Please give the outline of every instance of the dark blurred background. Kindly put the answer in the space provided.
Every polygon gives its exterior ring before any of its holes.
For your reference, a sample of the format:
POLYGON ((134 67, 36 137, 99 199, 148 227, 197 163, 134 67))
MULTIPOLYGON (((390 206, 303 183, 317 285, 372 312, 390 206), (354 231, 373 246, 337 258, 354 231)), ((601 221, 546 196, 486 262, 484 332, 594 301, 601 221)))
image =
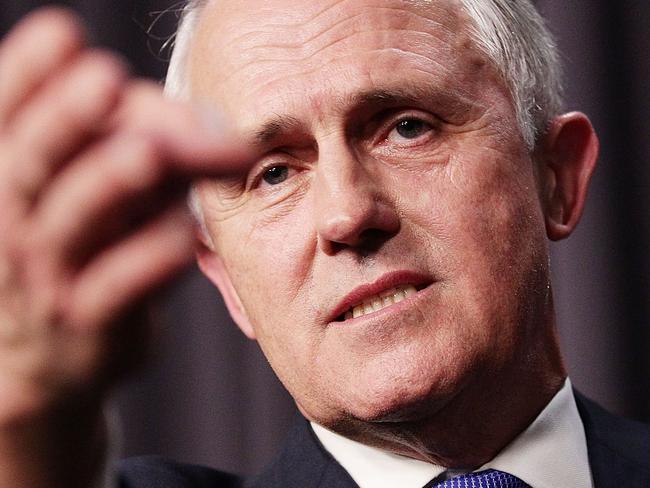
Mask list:
MULTIPOLYGON (((555 289, 561 337, 572 380, 578 388, 613 411, 648 422, 650 418, 650 166, 650 5, 647 0, 538 0, 538 4, 559 41, 565 62, 568 108, 582 110, 591 117, 601 137, 602 149, 600 164, 590 192, 586 213, 576 233, 568 240, 552 246, 555 289)), ((160 307, 160 336, 153 359, 140 374, 118 390, 115 400, 123 427, 122 455, 160 454, 185 461, 205 464, 241 473, 256 472, 274 453, 295 413, 292 402, 274 376, 255 344, 247 341, 228 318, 219 295, 196 270, 191 270, 167 293, 160 307)), ((59 3, 73 7, 88 23, 93 42, 117 50, 130 60, 136 73, 162 81, 169 52, 161 48, 174 30, 180 3, 169 0, 120 1, 112 0, 79 0, 59 3)), ((0 0, 0 35, 25 13, 48 2, 0 0)))

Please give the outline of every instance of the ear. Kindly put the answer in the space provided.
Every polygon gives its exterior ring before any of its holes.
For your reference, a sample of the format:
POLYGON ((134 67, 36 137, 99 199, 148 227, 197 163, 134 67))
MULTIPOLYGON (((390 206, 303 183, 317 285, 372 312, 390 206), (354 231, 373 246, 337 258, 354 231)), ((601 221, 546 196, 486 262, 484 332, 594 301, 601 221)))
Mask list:
POLYGON ((547 235, 552 240, 558 240, 568 237, 576 227, 583 212, 590 180, 596 164, 599 150, 599 143, 593 127, 587 116, 578 112, 572 112, 557 117, 553 121, 542 143, 542 153, 539 159, 540 169, 539 173, 542 204, 544 209, 547 235))
POLYGON ((202 242, 200 242, 197 251, 197 260, 199 267, 204 274, 219 290, 223 297, 227 308, 231 316, 240 329, 248 338, 253 340, 256 338, 254 330, 248 318, 237 292, 234 287, 227 271, 220 257, 214 251, 210 249, 202 242))

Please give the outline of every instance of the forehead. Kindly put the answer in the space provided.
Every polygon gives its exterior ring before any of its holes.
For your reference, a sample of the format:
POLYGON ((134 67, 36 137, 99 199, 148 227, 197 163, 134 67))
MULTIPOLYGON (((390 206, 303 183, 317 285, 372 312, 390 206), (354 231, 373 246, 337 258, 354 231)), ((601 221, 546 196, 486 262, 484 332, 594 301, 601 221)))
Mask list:
POLYGON ((456 0, 315 0, 308 2, 301 0, 212 0, 201 15, 190 51, 190 75, 193 98, 218 102, 220 108, 235 115, 238 120, 259 117, 261 112, 286 111, 299 100, 309 97, 311 110, 319 111, 322 100, 343 100, 359 91, 390 87, 407 81, 413 85, 434 85, 468 95, 472 88, 472 79, 486 64, 473 47, 467 27, 468 19, 456 0), (242 115, 242 105, 246 106, 247 113, 242 115))

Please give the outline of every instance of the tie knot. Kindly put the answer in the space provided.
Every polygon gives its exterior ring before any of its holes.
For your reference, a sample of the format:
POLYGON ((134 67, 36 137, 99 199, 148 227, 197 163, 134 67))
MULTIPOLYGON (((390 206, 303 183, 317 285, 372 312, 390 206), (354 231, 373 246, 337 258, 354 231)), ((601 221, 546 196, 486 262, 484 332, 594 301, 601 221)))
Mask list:
POLYGON ((427 485, 427 488, 531 488, 530 486, 515 476, 498 470, 488 470, 477 472, 461 475, 433 485, 427 485))

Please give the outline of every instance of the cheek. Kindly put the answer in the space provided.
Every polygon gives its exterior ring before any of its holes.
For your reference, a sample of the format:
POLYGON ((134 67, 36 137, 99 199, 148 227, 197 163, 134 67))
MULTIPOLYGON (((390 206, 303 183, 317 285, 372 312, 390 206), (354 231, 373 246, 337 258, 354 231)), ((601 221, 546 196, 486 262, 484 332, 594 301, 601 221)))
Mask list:
MULTIPOLYGON (((466 318, 466 323, 485 324, 474 332, 495 337, 516 324, 522 309, 528 307, 523 298, 532 294, 521 292, 527 288, 535 289, 544 288, 543 282, 548 279, 547 258, 543 218, 537 196, 531 161, 526 157, 514 158, 505 152, 487 151, 462 151, 463 159, 451 157, 446 166, 428 174, 426 180, 427 191, 411 198, 403 205, 417 233, 428 246, 427 250, 440 272, 440 278, 448 294, 450 309, 466 318)), ((409 180, 405 185, 423 185, 423 178, 409 180)))
POLYGON ((286 342, 286 338, 280 337, 288 333, 288 324, 308 315, 304 296, 309 270, 309 256, 313 254, 313 241, 310 237, 309 226, 296 223, 305 219, 304 210, 297 208, 290 212, 271 215, 270 211, 243 213, 230 221, 222 223, 215 233, 220 236, 218 240, 218 250, 226 265, 231 279, 262 346, 267 349, 268 344, 286 342))
POLYGON ((485 178, 476 181, 465 198, 468 204, 460 207, 456 260, 455 264, 468 312, 481 323, 489 325, 482 332, 489 340, 498 356, 507 358, 521 346, 520 342, 526 340, 530 317, 543 316, 544 297, 534 291, 545 290, 548 279, 547 256, 544 223, 535 189, 531 163, 526 159, 519 161, 500 161, 494 164, 494 171, 486 171, 485 178))
MULTIPOLYGON (((449 255, 466 261, 454 263, 456 267, 484 264, 500 266, 504 259, 513 260, 521 249, 526 249, 534 242, 543 241, 543 218, 537 195, 531 160, 525 155, 513 158, 517 149, 499 151, 476 145, 476 151, 465 149, 455 152, 463 157, 451 156, 447 164, 428 173, 424 191, 410 202, 413 211, 420 216, 419 224, 428 230, 440 243, 448 246, 449 255), (470 260, 471 255, 479 258, 470 260)), ((423 188, 422 177, 408 182, 406 186, 416 185, 423 188)))

